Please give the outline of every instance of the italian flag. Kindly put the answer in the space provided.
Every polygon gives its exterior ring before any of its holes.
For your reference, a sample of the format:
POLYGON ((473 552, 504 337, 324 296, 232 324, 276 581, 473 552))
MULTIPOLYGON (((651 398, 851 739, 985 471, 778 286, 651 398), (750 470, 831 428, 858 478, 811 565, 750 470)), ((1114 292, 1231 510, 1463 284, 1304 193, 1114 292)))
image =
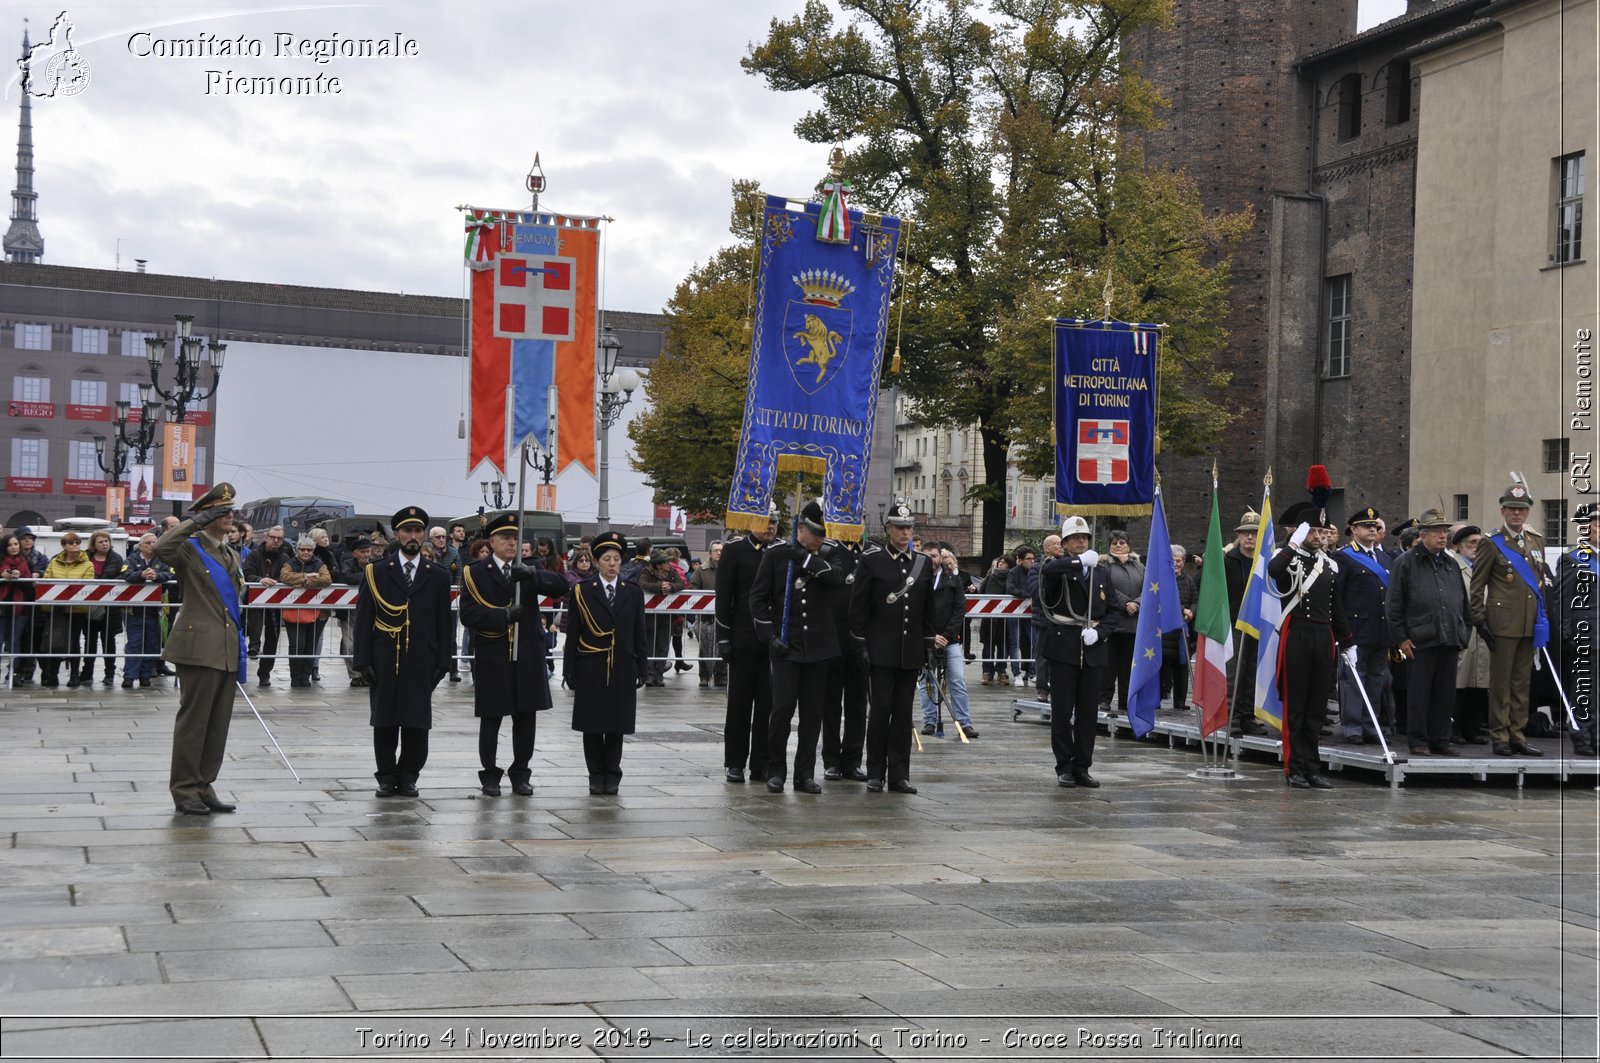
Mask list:
POLYGON ((1194 701, 1202 710, 1202 738, 1228 726, 1229 714, 1226 668, 1233 655, 1232 628, 1226 585, 1226 571, 1215 477, 1213 502, 1202 570, 1202 577, 1195 618, 1197 649, 1194 679, 1194 701))

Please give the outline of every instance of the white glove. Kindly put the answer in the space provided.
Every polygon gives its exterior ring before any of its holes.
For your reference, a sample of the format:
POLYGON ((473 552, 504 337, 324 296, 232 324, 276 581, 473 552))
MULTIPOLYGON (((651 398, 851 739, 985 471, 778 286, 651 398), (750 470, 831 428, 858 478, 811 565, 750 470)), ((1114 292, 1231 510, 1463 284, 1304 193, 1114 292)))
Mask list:
POLYGON ((1086 550, 1081 554, 1077 556, 1085 568, 1092 568, 1096 566, 1100 556, 1092 550, 1086 550))
POLYGON ((1310 527, 1308 523, 1302 522, 1296 529, 1289 540, 1290 545, 1298 547, 1302 545, 1306 539, 1310 531, 1310 527))
POLYGON ((1087 627, 1083 630, 1082 639, 1085 646, 1092 646, 1098 642, 1098 633, 1097 629, 1091 627, 1087 627))
POLYGON ((1357 671, 1357 647, 1350 647, 1342 652, 1342 657, 1353 673, 1357 671))

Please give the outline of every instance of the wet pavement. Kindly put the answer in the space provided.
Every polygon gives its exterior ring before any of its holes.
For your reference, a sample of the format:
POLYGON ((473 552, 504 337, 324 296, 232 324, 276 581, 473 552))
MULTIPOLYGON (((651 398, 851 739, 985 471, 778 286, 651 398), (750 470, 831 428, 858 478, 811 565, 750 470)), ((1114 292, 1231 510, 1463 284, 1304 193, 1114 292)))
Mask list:
POLYGON ((590 796, 565 693, 541 719, 531 798, 479 796, 470 681, 439 688, 429 763, 416 800, 375 798, 365 698, 334 663, 313 690, 249 690, 305 781, 296 785, 241 700, 217 792, 240 811, 206 818, 174 816, 165 785, 175 694, 169 687, 6 692, 0 718, 0 1059, 317 1059, 372 1055, 456 1058, 811 1056, 850 1058, 1595 1058, 1597 976, 1596 794, 1591 781, 1414 779, 1396 791, 1374 775, 1344 773, 1330 792, 1288 790, 1276 765, 1247 758, 1238 782, 1199 781, 1197 752, 1101 735, 1093 790, 1056 787, 1046 727, 1012 719, 1013 689, 972 684, 976 741, 928 737, 912 762, 919 795, 867 794, 859 783, 827 783, 818 797, 722 780, 722 693, 685 673, 645 692, 617 797, 590 796))

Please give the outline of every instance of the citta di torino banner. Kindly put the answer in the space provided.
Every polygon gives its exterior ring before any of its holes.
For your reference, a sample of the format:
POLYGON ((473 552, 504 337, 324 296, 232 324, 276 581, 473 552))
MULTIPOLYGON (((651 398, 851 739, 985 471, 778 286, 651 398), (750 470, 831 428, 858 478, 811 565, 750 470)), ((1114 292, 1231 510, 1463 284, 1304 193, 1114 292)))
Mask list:
POLYGON ((1154 499, 1155 413, 1157 351, 1160 329, 1158 325, 1094 320, 1058 319, 1055 326, 1054 371, 1056 385, 1054 413, 1056 444, 1056 512, 1060 515, 1101 516, 1135 516, 1151 514, 1154 499))
POLYGON ((849 211, 846 222, 841 204, 830 219, 817 202, 796 210, 782 197, 768 196, 765 203, 747 402, 725 523, 733 529, 765 525, 777 472, 790 470, 822 476, 821 504, 829 537, 856 540, 864 532, 864 498, 901 219, 849 211))

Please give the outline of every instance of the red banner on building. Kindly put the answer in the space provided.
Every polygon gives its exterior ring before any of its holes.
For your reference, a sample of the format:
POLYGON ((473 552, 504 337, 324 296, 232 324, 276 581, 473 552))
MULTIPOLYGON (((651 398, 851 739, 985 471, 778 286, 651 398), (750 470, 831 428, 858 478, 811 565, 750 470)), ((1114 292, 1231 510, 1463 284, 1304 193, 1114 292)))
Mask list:
POLYGON ((106 488, 104 481, 97 479, 78 479, 68 478, 63 481, 63 493, 71 495, 83 495, 90 496, 101 495, 106 488))
POLYGON ((6 477, 6 490, 11 493, 32 494, 44 494, 52 492, 52 480, 48 478, 18 477, 6 477))
POLYGON ((66 420, 111 422, 114 409, 109 406, 97 405, 67 404, 65 408, 66 420))
POLYGON ((11 401, 8 405, 8 415, 13 417, 39 419, 50 419, 55 417, 56 413, 55 403, 22 401, 11 401))

